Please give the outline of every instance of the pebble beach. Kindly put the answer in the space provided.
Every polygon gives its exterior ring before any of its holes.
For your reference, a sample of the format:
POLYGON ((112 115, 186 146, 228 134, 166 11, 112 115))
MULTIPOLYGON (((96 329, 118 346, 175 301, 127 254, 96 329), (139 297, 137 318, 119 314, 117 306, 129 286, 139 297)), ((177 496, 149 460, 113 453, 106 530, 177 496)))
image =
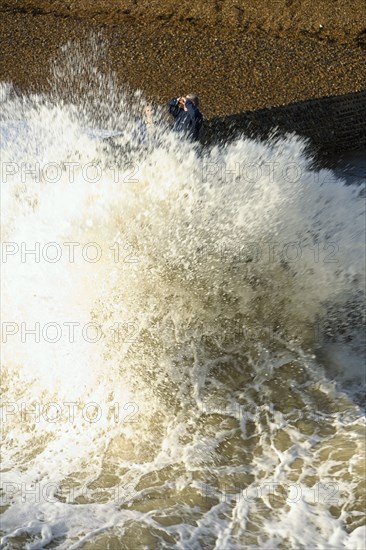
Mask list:
POLYGON ((362 0, 343 2, 312 0, 267 2, 260 0, 253 5, 245 0, 220 0, 201 3, 135 0, 73 0, 4 0, 0 8, 0 79, 11 82, 22 91, 43 92, 49 89, 52 63, 67 42, 80 43, 85 49, 91 35, 106 46, 106 54, 100 62, 100 70, 107 73, 114 72, 120 84, 141 90, 156 102, 164 102, 174 95, 193 91, 201 95, 203 114, 208 118, 274 105, 281 105, 305 99, 350 93, 364 89, 366 80, 366 11, 362 0))

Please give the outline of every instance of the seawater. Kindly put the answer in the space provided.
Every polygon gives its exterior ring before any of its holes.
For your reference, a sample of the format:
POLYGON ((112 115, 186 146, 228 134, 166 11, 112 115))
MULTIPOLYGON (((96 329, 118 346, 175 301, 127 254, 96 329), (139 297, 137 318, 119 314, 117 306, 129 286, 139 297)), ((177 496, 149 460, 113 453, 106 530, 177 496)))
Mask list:
POLYGON ((365 541, 364 510, 365 375, 363 318, 365 249, 364 177, 346 180, 340 172, 314 167, 303 140, 293 135, 263 143, 245 138, 204 148, 177 138, 159 112, 154 129, 145 131, 141 119, 142 95, 119 89, 112 76, 101 76, 81 59, 55 66, 55 91, 47 95, 18 95, 9 83, 1 85, 2 241, 2 435, 3 439, 1 549, 123 549, 363 549, 365 541), (90 87, 80 84, 87 73, 90 87), (61 97, 59 91, 67 88, 71 94, 61 97))

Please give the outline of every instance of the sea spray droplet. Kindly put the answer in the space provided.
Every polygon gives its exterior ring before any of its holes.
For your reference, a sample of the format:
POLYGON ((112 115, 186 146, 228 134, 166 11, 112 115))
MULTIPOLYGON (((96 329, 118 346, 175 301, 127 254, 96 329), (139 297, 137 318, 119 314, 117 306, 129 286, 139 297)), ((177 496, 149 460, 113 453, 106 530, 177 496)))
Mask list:
MULTIPOLYGON (((351 523, 360 506, 349 482, 348 461, 359 467, 358 415, 354 433, 334 420, 339 410, 357 411, 353 384, 332 371, 335 361, 321 364, 324 345, 314 334, 332 329, 329 347, 341 338, 337 328, 346 322, 351 339, 356 337, 352 323, 358 324, 364 272, 363 205, 357 190, 332 177, 321 179, 310 169, 302 141, 294 137, 264 144, 242 139, 223 148, 197 150, 190 143, 183 143, 162 124, 146 146, 132 142, 140 103, 128 104, 127 94, 95 76, 100 92, 71 95, 69 104, 59 102, 56 96, 6 100, 2 130, 10 138, 1 142, 4 162, 29 163, 27 169, 8 174, 2 192, 6 206, 3 229, 8 243, 3 261, 3 345, 4 429, 10 443, 4 450, 7 472, 3 529, 13 535, 43 512, 47 527, 34 531, 33 536, 67 537, 58 547, 67 548, 76 539, 116 525, 141 530, 143 541, 149 546, 156 530, 143 522, 152 510, 162 533, 179 541, 197 538, 213 546, 225 535, 228 548, 278 544, 280 523, 284 544, 323 546, 337 531, 344 542, 349 539, 339 512, 329 515, 327 506, 334 474, 351 523), (47 163, 75 163, 73 171, 62 171, 58 183, 33 176, 34 165, 47 163), (96 161, 103 167, 101 177, 93 183, 82 167, 96 161), (127 161, 138 165, 138 176, 125 181, 115 175, 125 174, 127 161), (121 129, 122 134, 106 142, 97 131, 121 129), (51 241, 61 253, 58 262, 49 262, 51 241), (263 159, 262 169, 237 171, 237 166, 258 166, 258 159, 263 159), (205 528, 205 513, 217 531, 205 528), (247 527, 251 522, 259 525, 261 535, 247 527), (192 525, 192 509, 199 523, 192 525), (222 167, 213 173, 212 162, 222 167)), ((352 359, 353 378, 360 382, 357 358, 352 359)))

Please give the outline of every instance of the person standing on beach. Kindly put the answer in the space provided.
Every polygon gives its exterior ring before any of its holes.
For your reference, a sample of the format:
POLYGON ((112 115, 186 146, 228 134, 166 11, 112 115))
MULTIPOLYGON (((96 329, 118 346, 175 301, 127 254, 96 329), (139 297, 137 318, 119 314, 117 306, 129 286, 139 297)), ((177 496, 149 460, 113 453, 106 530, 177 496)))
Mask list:
POLYGON ((199 109, 199 97, 195 94, 191 93, 186 96, 179 97, 179 96, 172 98, 168 103, 169 112, 174 117, 174 129, 185 134, 189 138, 196 141, 199 137, 199 133, 203 122, 203 116, 199 109))
POLYGON ((143 115, 144 122, 146 126, 146 127, 151 128, 154 123, 154 117, 155 111, 152 103, 147 103, 144 108, 143 115))
POLYGON ((138 147, 148 143, 152 135, 155 122, 154 119, 155 111, 154 107, 152 103, 147 103, 143 109, 142 116, 135 121, 135 126, 133 130, 132 137, 131 141, 138 147))

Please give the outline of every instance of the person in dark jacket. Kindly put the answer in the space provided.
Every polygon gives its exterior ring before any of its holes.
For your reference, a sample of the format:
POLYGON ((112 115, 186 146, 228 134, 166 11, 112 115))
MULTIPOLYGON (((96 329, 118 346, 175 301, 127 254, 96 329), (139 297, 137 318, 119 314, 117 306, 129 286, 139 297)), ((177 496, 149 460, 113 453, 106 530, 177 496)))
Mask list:
POLYGON ((198 140, 201 127, 202 126, 203 118, 202 114, 199 109, 199 97, 192 93, 184 97, 175 97, 170 100, 168 104, 170 114, 175 118, 174 124, 174 128, 176 131, 184 133, 187 137, 194 140, 198 140))

